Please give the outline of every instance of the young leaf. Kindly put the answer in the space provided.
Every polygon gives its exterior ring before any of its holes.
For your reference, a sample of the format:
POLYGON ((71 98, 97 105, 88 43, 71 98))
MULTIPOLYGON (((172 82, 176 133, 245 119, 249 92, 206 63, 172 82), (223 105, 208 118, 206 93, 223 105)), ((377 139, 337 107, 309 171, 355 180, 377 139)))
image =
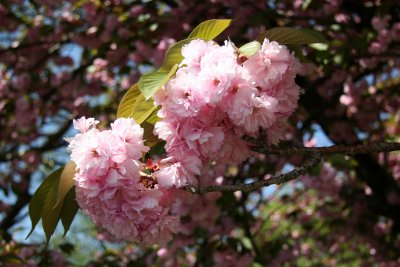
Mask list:
POLYGON ((66 195, 63 202, 62 207, 60 214, 61 221, 63 225, 64 231, 64 236, 66 235, 75 216, 79 208, 79 206, 75 199, 75 187, 73 186, 66 195))
POLYGON ((165 71, 169 71, 175 64, 179 65, 183 59, 183 58, 181 51, 182 47, 187 44, 191 42, 193 39, 185 39, 176 43, 169 48, 164 58, 164 60, 160 70, 165 71))
POLYGON ((275 41, 281 44, 287 45, 292 44, 302 45, 306 44, 319 43, 326 43, 328 42, 323 35, 315 31, 306 29, 300 29, 285 27, 277 27, 266 31, 262 33, 257 37, 257 41, 262 42, 266 38, 271 41, 275 41))
POLYGON ((146 100, 147 100, 152 97, 154 93, 158 91, 176 72, 178 67, 178 65, 174 65, 170 71, 169 72, 165 71, 161 71, 150 73, 145 74, 140 78, 138 86, 139 86, 139 89, 144 96, 146 100))
POLYGON ((118 107, 117 112, 117 117, 120 118, 127 118, 132 117, 132 115, 133 107, 138 97, 141 93, 138 87, 138 84, 136 83, 128 89, 128 90, 123 97, 118 107))
POLYGON ((138 84, 136 84, 130 88, 124 96, 121 101, 118 108, 117 115, 118 118, 122 117, 127 118, 133 118, 136 122, 140 124, 147 119, 156 108, 152 100, 146 101, 144 96, 141 93, 139 89, 138 84))
POLYGON ((26 238, 27 238, 31 235, 42 216, 43 211, 45 202, 48 194, 50 190, 58 180, 63 170, 63 166, 49 175, 42 183, 33 195, 31 200, 29 204, 29 215, 31 220, 32 226, 30 231, 26 238))
POLYGON ((74 183, 73 179, 75 175, 76 171, 76 165, 73 161, 69 161, 65 166, 61 174, 58 191, 57 197, 57 201, 56 205, 58 205, 63 201, 65 197, 72 187, 74 183))
POLYGON ((165 83, 168 76, 168 72, 164 71, 159 71, 161 72, 156 72, 144 74, 140 79, 139 82, 139 89, 144 96, 146 100, 150 99, 155 92, 162 87, 163 84, 165 83))
POLYGON ((133 106, 132 116, 138 124, 142 124, 152 113, 156 108, 156 107, 151 99, 146 101, 143 95, 144 94, 140 94, 135 103, 134 108, 133 106))
POLYGON ((253 41, 244 45, 239 48, 240 53, 246 56, 247 57, 249 57, 253 55, 260 49, 261 45, 258 41, 253 41))
POLYGON ((157 116, 157 112, 159 111, 161 107, 159 105, 154 111, 146 120, 146 122, 151 124, 154 125, 155 125, 155 123, 159 121, 159 117, 157 116))
POLYGON ((189 38, 194 38, 208 40, 212 40, 218 36, 220 34, 230 25, 231 21, 230 19, 211 19, 213 20, 208 20, 201 23, 192 31, 188 37, 189 38))

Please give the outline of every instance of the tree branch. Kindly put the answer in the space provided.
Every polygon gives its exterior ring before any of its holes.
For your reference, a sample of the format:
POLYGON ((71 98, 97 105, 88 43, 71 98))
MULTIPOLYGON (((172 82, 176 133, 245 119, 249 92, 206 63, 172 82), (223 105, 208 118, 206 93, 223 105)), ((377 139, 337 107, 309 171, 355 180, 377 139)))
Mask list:
POLYGON ((233 192, 237 191, 248 192, 253 191, 260 188, 269 186, 275 184, 277 185, 288 182, 297 178, 308 170, 312 167, 319 163, 321 159, 321 154, 315 151, 308 160, 301 166, 297 168, 288 173, 277 176, 274 176, 266 180, 262 180, 246 184, 225 185, 200 187, 188 186, 183 187, 184 190, 190 192, 194 194, 202 194, 210 192, 233 192))
MULTIPOLYGON (((275 184, 277 185, 288 182, 297 178, 302 174, 303 174, 312 167, 319 163, 323 155, 336 154, 345 154, 350 155, 383 152, 390 152, 400 150, 400 143, 394 142, 381 142, 377 143, 372 143, 352 146, 336 145, 328 147, 288 147, 284 148, 277 146, 268 146, 257 144, 251 148, 254 151, 265 154, 275 154, 285 156, 289 156, 297 154, 311 154, 310 158, 301 166, 288 173, 277 176, 274 176, 266 180, 262 180, 247 184, 226 185, 201 187, 187 186, 183 187, 184 190, 195 194, 202 194, 210 192, 233 192, 237 191, 248 192, 275 184)), ((258 140, 249 140, 254 143, 258 140)))
POLYGON ((365 154, 381 152, 390 152, 400 150, 400 143, 394 142, 380 142, 378 143, 373 143, 358 145, 351 146, 339 145, 335 145, 327 147, 281 147, 272 145, 272 146, 263 146, 256 144, 250 149, 254 151, 265 154, 275 154, 285 156, 290 156, 296 154, 307 154, 318 153, 322 155, 337 154, 355 155, 356 154, 365 154))
POLYGON ((9 233, 7 233, 7 230, 14 225, 16 221, 15 220, 17 216, 23 207, 29 202, 32 196, 26 191, 18 195, 17 200, 6 213, 3 220, 0 223, 0 236, 1 236, 7 240, 10 240, 11 237, 9 233))

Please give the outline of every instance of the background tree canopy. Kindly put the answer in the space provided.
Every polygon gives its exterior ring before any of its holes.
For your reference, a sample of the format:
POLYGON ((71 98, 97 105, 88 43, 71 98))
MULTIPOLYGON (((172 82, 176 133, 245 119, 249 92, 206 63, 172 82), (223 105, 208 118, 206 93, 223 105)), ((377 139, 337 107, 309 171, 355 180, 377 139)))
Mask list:
POLYGON ((65 240, 58 233, 47 247, 41 232, 24 240, 30 229, 27 207, 33 193, 47 175, 68 161, 64 137, 75 135, 71 121, 79 116, 95 117, 106 123, 116 118, 118 104, 127 89, 137 82, 142 74, 158 69, 169 46, 184 38, 201 22, 208 19, 234 19, 233 24, 215 40, 231 40, 238 44, 250 42, 267 29, 279 26, 316 30, 330 42, 297 47, 288 45, 303 62, 301 73, 296 79, 302 89, 299 106, 290 118, 285 140, 280 142, 280 153, 268 150, 238 166, 231 166, 225 176, 232 184, 253 182, 257 177, 286 173, 307 160, 309 154, 283 152, 285 147, 341 145, 347 146, 364 145, 374 142, 399 142, 400 98, 400 4, 397 0, 374 1, 316 1, 244 1, 217 0, 209 1, 145 1, 125 0, 89 1, 5 0, 0 3, 0 186, 0 231, 1 237, 0 262, 8 266, 166 266, 400 266, 400 160, 398 152, 326 154, 320 164, 290 183, 258 189, 250 192, 218 192, 192 196, 187 199, 187 214, 182 218, 183 228, 169 245, 145 247, 115 240, 106 233, 96 230, 86 216, 78 215, 65 240))

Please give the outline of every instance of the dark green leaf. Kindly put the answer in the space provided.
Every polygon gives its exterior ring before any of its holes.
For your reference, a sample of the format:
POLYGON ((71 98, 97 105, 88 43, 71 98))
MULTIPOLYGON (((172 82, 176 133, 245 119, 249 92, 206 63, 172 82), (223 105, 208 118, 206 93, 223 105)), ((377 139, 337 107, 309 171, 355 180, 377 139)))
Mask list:
POLYGON ((300 29, 285 27, 277 27, 266 31, 260 34, 257 38, 258 41, 261 42, 266 38, 271 41, 275 41, 281 44, 287 45, 290 44, 295 44, 299 45, 317 43, 326 43, 328 42, 323 35, 315 31, 306 29, 300 29))
POLYGON ((31 200, 29 204, 29 215, 32 223, 32 227, 29 233, 26 238, 28 238, 31 234, 35 228, 37 224, 41 218, 47 196, 51 188, 53 188, 55 183, 59 181, 63 168, 62 167, 50 174, 42 183, 33 195, 31 200))
POLYGON ((41 217, 42 219, 42 224, 46 237, 48 243, 51 237, 54 232, 58 222, 60 213, 62 207, 62 203, 56 206, 57 200, 57 196, 59 184, 61 173, 54 180, 54 182, 51 187, 46 197, 43 208, 41 217))
POLYGON ((60 215, 64 230, 64 236, 66 235, 77 212, 79 208, 79 206, 75 199, 76 194, 75 193, 75 187, 71 187, 69 191, 65 197, 60 214, 60 215))
POLYGON ((195 38, 207 40, 212 40, 218 36, 220 34, 230 25, 231 21, 230 19, 211 19, 213 20, 208 20, 201 23, 192 31, 188 37, 189 38, 195 38))
POLYGON ((310 61, 304 56, 304 54, 302 53, 301 46, 299 45, 287 45, 287 46, 289 50, 294 52, 295 56, 301 61, 299 62, 305 63, 310 61))
POLYGON ((146 121, 141 124, 142 128, 143 126, 144 132, 143 138, 145 141, 145 145, 150 147, 150 148, 160 142, 160 141, 153 133, 155 123, 159 120, 159 116, 158 118, 157 113, 158 109, 154 111, 153 112, 149 117, 148 117, 146 121))
POLYGON ((61 251, 67 254, 69 254, 73 252, 75 248, 75 246, 73 244, 69 243, 66 243, 59 245, 59 249, 60 247, 61 251))

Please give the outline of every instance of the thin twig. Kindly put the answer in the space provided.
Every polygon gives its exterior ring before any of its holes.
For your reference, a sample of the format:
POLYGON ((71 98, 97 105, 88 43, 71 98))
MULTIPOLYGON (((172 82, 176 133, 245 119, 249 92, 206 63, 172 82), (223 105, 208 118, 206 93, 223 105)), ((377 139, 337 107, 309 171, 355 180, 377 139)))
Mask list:
POLYGON ((303 165, 297 168, 288 173, 277 176, 270 177, 269 179, 263 180, 258 181, 246 184, 225 185, 215 186, 198 187, 190 186, 183 187, 184 190, 190 192, 194 194, 202 194, 210 192, 233 192, 237 191, 248 192, 253 191, 260 188, 269 186, 275 184, 277 185, 288 182, 297 178, 308 170, 312 167, 319 163, 321 159, 321 154, 315 151, 311 156, 303 165))

